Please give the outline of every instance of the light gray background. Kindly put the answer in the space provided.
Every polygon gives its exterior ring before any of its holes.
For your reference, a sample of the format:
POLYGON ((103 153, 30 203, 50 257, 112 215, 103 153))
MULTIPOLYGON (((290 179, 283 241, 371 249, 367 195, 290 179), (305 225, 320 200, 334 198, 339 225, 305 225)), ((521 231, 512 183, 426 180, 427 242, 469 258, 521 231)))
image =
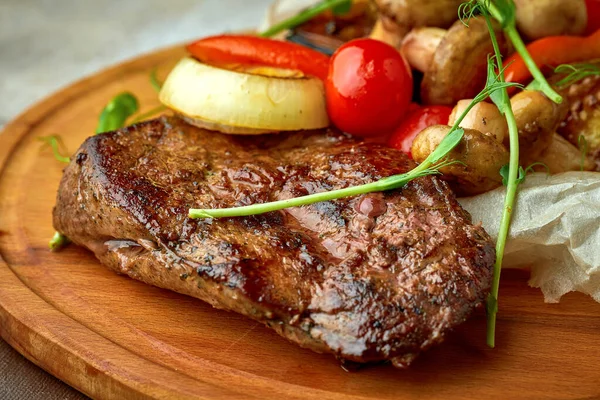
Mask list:
POLYGON ((102 68, 145 52, 211 34, 232 30, 256 27, 263 18, 266 8, 273 0, 48 0, 0 0, 0 127, 34 102, 77 79, 96 72, 102 68))
MULTIPOLYGON (((107 66, 155 49, 220 32, 256 27, 262 19, 270 0, 0 0, 0 128, 32 104, 73 81, 96 72, 107 66)), ((78 399, 81 395, 34 366, 0 340, 0 400, 25 399, 29 400, 78 399)))

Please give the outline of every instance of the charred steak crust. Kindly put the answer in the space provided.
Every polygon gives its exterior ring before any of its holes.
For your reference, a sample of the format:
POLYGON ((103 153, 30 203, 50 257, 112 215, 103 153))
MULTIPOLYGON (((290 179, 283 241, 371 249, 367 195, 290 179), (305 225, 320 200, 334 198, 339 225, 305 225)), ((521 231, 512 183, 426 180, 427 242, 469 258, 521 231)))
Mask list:
POLYGON ((360 184, 409 170, 415 164, 400 152, 375 144, 364 143, 332 130, 252 137, 224 135, 191 127, 175 117, 163 117, 114 132, 87 138, 65 171, 59 188, 53 226, 77 244, 89 248, 105 266, 135 279, 202 299, 218 308, 235 311, 268 325, 289 340, 316 351, 332 353, 341 359, 362 362, 390 360, 397 366, 407 366, 421 350, 441 341, 450 329, 464 321, 474 308, 480 305, 488 294, 495 255, 492 241, 482 227, 473 225, 444 182, 432 177, 417 179, 402 189, 300 207, 258 216, 211 220, 187 219, 188 208, 219 208, 264 202, 360 184))

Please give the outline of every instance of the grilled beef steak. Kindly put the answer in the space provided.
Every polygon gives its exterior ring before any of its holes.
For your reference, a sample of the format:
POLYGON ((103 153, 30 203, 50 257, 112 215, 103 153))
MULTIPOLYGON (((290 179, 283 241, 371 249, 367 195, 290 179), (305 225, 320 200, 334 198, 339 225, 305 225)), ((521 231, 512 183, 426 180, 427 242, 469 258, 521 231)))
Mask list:
POLYGON ((193 220, 187 218, 188 208, 220 208, 265 202, 366 183, 411 169, 415 164, 400 152, 375 144, 367 144, 336 132, 326 131, 247 137, 225 135, 195 128, 178 119, 165 117, 87 139, 66 169, 58 193, 53 226, 77 244, 90 248, 101 262, 115 271, 141 281, 202 299, 216 307, 240 313, 265 324, 293 342, 316 351, 332 353, 341 359, 359 362, 390 360, 397 366, 407 366, 421 350, 441 341, 449 330, 466 319, 473 309, 484 301, 489 290, 494 259, 494 246, 482 227, 473 225, 444 182, 433 177, 419 178, 400 190, 341 199, 251 217, 193 220))

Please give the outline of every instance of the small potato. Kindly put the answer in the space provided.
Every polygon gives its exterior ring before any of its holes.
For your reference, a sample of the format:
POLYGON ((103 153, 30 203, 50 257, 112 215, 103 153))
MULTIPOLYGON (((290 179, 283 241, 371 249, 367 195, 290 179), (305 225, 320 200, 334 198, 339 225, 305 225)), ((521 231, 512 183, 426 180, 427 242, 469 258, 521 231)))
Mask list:
MULTIPOLYGON (((499 173, 502 166, 509 162, 509 153, 503 146, 491 137, 472 129, 465 129, 465 133, 461 141, 448 155, 448 159, 460 161, 465 164, 454 164, 440 169, 443 174, 441 178, 449 182, 455 192, 459 195, 476 195, 493 189, 501 185, 503 179, 499 173)), ((411 149, 412 155, 415 161, 422 162, 437 146, 452 128, 445 125, 435 125, 425 129, 416 136, 411 149)))
MULTIPOLYGON (((484 102, 480 102, 471 109, 459 125, 462 128, 474 129, 494 138, 498 143, 503 143, 504 139, 508 136, 508 126, 505 118, 494 104, 484 102)), ((453 125, 457 119, 471 103, 472 99, 465 99, 458 102, 450 115, 448 125, 453 125)))
MULTIPOLYGON (((429 105, 455 105, 459 100, 475 97, 485 85, 487 77, 487 58, 489 54, 494 52, 486 21, 482 16, 471 18, 468 28, 460 21, 455 22, 444 36, 437 47, 421 83, 420 91, 422 103, 429 105)), ((501 53, 506 54, 508 45, 499 23, 493 23, 501 53)))
POLYGON ((533 40, 548 36, 567 35, 581 35, 585 31, 587 24, 587 14, 585 0, 515 0, 517 26, 522 35, 529 40, 533 40))
MULTIPOLYGON (((560 135, 555 132, 552 137, 552 141, 546 150, 534 160, 533 159, 527 160, 529 164, 536 161, 541 162, 548 166, 550 173, 552 174, 570 171, 577 171, 581 169, 582 165, 582 154, 580 150, 560 135)), ((583 160, 583 170, 589 171, 594 169, 594 163, 586 156, 583 160)), ((545 171, 545 168, 535 168, 541 171, 545 171)))
POLYGON ((426 72, 432 61, 433 56, 440 42, 447 32, 446 30, 440 28, 428 27, 420 27, 410 31, 406 37, 402 40, 401 52, 410 65, 414 68, 422 72, 426 72))
MULTIPOLYGON (((564 105, 557 105, 540 92, 536 91, 525 90, 515 95, 511 99, 511 105, 516 121, 519 134, 519 143, 521 159, 536 159, 551 144, 553 135, 561 121, 565 118, 568 108, 564 105)), ((508 148, 508 134, 503 141, 508 148)))

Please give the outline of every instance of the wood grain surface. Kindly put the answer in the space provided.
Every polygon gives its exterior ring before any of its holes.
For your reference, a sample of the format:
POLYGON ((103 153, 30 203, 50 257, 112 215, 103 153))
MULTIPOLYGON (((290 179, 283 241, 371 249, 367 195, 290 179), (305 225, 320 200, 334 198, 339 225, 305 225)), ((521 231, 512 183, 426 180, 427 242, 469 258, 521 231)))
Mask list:
POLYGON ((113 273, 100 265, 90 253, 73 245, 58 253, 48 252, 47 243, 52 234, 51 213, 63 166, 48 151, 42 152, 38 136, 60 133, 71 153, 94 131, 100 110, 115 94, 126 89, 135 93, 146 110, 157 105, 156 94, 148 83, 149 72, 156 66, 163 77, 184 51, 178 47, 144 56, 74 84, 27 111, 8 126, 0 137, 0 335, 33 362, 91 397, 100 399, 139 398, 198 398, 393 399, 450 399, 471 398, 502 399, 591 399, 600 397, 600 305, 580 294, 566 295, 560 304, 544 304, 540 291, 528 287, 526 271, 506 271, 502 280, 496 350, 485 346, 485 316, 482 310, 450 336, 444 344, 425 353, 409 370, 398 370, 388 365, 369 366, 351 374, 341 369, 334 358, 299 348, 261 325, 236 314, 216 310, 201 301, 152 287, 113 273))

